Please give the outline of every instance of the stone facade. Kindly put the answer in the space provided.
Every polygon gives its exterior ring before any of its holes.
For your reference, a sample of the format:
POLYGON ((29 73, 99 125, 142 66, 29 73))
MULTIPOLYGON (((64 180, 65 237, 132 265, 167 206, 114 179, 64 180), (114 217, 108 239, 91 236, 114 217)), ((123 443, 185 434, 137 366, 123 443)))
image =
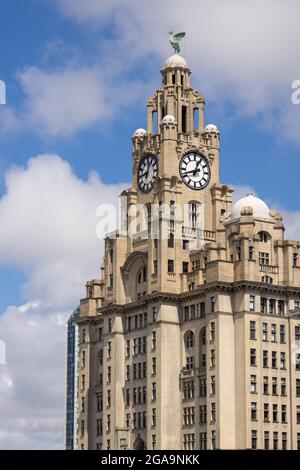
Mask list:
POLYGON ((300 282, 299 241, 285 240, 281 214, 272 211, 258 198, 248 195, 232 207, 232 188, 220 183, 219 175, 220 135, 218 127, 204 124, 205 98, 190 86, 190 70, 182 57, 175 55, 168 59, 162 71, 162 85, 148 101, 148 129, 137 129, 132 139, 132 186, 122 193, 122 209, 126 221, 121 228, 106 237, 101 279, 86 282, 86 298, 81 300, 78 323, 80 332, 78 447, 82 449, 189 449, 300 448, 300 282), (210 180, 206 184, 195 161, 195 155, 200 155, 209 167, 210 180), (140 167, 141 161, 149 155, 156 157, 157 175, 150 164, 140 167), (146 187, 151 179, 150 190, 140 190, 138 180, 144 178, 146 187), (180 165, 186 154, 192 162, 180 172, 180 165), (139 207, 147 207, 146 216, 136 218, 139 207), (189 187, 188 178, 181 175, 188 175, 197 187, 189 187))

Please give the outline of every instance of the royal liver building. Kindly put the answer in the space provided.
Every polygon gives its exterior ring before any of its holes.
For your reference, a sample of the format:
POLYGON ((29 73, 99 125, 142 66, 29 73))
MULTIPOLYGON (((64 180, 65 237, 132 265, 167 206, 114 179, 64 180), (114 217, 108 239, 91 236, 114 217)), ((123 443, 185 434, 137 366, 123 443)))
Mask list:
POLYGON ((205 123, 205 98, 190 85, 190 69, 182 56, 174 53, 166 62, 161 72, 163 83, 147 103, 147 130, 138 129, 132 137, 132 185, 122 193, 122 223, 120 228, 106 237, 101 279, 87 281, 85 298, 81 300, 79 324, 78 447, 82 449, 300 449, 300 241, 284 240, 284 225, 280 213, 270 210, 263 201, 249 193, 232 206, 232 189, 219 181, 220 132, 215 125, 205 123))

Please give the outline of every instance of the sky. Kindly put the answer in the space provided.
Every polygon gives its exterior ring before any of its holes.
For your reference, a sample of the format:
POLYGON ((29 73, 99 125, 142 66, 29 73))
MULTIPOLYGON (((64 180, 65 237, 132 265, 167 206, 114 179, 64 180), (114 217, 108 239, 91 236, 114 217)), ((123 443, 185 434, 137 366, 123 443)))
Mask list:
POLYGON ((284 215, 287 237, 298 239, 300 230, 299 179, 300 167, 300 105, 292 102, 292 83, 300 78, 299 18, 300 4, 298 0, 222 0, 186 0, 143 0, 109 0, 0 0, 1 25, 0 34, 0 79, 6 83, 6 105, 0 105, 0 339, 6 346, 6 364, 0 364, 0 449, 63 449, 65 321, 84 294, 85 280, 98 277, 103 247, 96 235, 96 207, 102 203, 116 204, 121 189, 129 184, 131 175, 131 137, 136 128, 146 127, 146 101, 160 85, 160 70, 172 51, 168 42, 168 31, 186 31, 187 35, 182 44, 182 52, 192 71, 191 82, 206 98, 206 123, 217 124, 221 132, 221 181, 236 188, 236 199, 251 190, 284 215))

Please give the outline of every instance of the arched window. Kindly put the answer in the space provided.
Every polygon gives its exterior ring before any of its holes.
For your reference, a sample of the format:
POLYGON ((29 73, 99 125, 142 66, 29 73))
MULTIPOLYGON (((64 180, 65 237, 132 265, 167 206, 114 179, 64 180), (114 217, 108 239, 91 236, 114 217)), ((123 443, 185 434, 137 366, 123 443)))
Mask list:
POLYGON ((269 276, 263 276, 262 278, 262 282, 265 283, 269 284, 273 284, 273 279, 269 276))
POLYGON ((184 341, 185 339, 185 346, 188 350, 189 349, 194 347, 194 335, 192 331, 187 331, 185 334, 184 341))
POLYGON ((270 240, 270 236, 267 232, 263 231, 260 231, 258 234, 259 240, 264 243, 268 242, 269 238, 270 240))

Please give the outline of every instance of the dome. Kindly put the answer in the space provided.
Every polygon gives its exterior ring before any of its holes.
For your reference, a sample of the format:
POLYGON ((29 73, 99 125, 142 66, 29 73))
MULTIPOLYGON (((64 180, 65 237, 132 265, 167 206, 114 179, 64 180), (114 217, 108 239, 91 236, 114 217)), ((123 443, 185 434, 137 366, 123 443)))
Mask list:
POLYGON ((219 133, 219 130, 217 126, 213 124, 209 124, 205 127, 205 131, 208 132, 212 132, 219 133))
POLYGON ((184 58, 178 54, 174 54, 168 58, 165 64, 165 68, 172 67, 177 67, 188 68, 187 64, 184 58))
POLYGON ((134 132, 133 137, 142 137, 146 135, 147 133, 147 131, 146 130, 142 128, 139 128, 134 132))
POLYGON ((270 210, 266 203, 252 194, 248 194, 247 196, 240 199, 233 205, 231 217, 232 220, 240 218, 243 208, 247 208, 248 212, 249 212, 248 208, 252 209, 253 217, 258 218, 270 219, 270 210))
POLYGON ((176 124, 176 120, 174 116, 172 115, 165 115, 161 122, 161 124, 176 124))

